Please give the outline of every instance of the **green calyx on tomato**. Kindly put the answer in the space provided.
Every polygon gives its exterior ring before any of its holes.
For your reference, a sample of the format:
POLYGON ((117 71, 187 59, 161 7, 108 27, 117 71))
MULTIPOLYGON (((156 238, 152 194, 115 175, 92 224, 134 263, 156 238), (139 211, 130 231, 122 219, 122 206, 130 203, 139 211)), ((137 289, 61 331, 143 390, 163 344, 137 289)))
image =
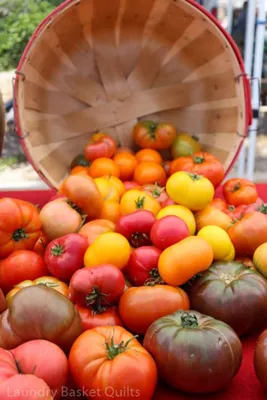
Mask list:
POLYGON ((153 268, 149 273, 149 274, 151 278, 147 279, 144 284, 144 286, 151 286, 160 285, 164 285, 165 283, 162 279, 160 275, 159 276, 158 268, 153 268))
POLYGON ((86 307, 92 307, 95 312, 97 313, 101 313, 107 310, 102 307, 102 303, 103 299, 108 305, 108 303, 105 298, 105 297, 109 296, 107 294, 103 293, 101 293, 100 289, 98 286, 94 285, 92 291, 85 297, 86 307))
POLYGON ((129 240, 131 245, 135 248, 142 247, 140 246, 145 246, 151 244, 150 238, 149 238, 147 234, 141 232, 137 232, 132 235, 131 236, 130 240, 129 240))
POLYGON ((188 174, 191 178, 194 182, 195 181, 200 180, 202 176, 197 174, 192 173, 188 173, 188 174))
POLYGON ((125 344, 124 341, 120 342, 118 345, 114 343, 114 338, 112 337, 110 341, 110 345, 108 342, 105 342, 106 349, 107 351, 107 355, 109 360, 113 360, 116 357, 129 349, 128 346, 132 340, 138 337, 139 336, 133 336, 133 337, 129 339, 125 344))
POLYGON ((193 158, 194 163, 197 164, 201 164, 205 161, 205 157, 203 156, 204 157, 197 156, 193 158))
POLYGON ((145 200, 145 196, 141 197, 137 197, 139 198, 135 201, 136 207, 138 209, 143 209, 145 200))
POLYGON ((158 186, 158 183, 155 183, 155 187, 151 193, 153 198, 158 198, 162 193, 165 189, 165 187, 162 187, 158 186))
POLYGON ((155 132, 158 126, 158 124, 154 121, 145 121, 141 123, 143 124, 142 125, 146 128, 147 128, 149 135, 151 139, 155 139, 156 137, 155 132))
POLYGON ((262 205, 259 209, 258 211, 262 213, 263 214, 267 214, 267 204, 262 204, 262 205))
POLYGON ((56 257, 61 255, 64 254, 64 250, 63 246, 59 245, 61 244, 57 244, 53 246, 51 250, 51 251, 53 255, 54 256, 56 257))
POLYGON ((81 154, 77 156, 73 159, 73 160, 71 164, 71 169, 75 168, 77 166, 81 166, 88 167, 92 164, 84 157, 85 156, 81 154))
POLYGON ((197 328, 199 326, 197 317, 196 316, 191 314, 187 312, 183 312, 181 316, 181 326, 184 328, 197 328))
POLYGON ((12 237, 12 239, 16 242, 17 242, 24 239, 28 239, 29 237, 27 233, 21 228, 13 232, 12 237))
POLYGON ((241 186, 240 182, 238 182, 238 184, 237 182, 233 188, 233 192, 235 192, 239 190, 241 186))

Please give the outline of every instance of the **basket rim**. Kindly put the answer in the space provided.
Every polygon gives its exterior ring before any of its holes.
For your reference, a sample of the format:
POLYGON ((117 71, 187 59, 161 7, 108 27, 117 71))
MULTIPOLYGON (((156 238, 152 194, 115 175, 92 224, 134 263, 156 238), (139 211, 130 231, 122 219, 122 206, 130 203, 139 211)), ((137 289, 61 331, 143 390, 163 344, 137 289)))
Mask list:
MULTIPOLYGON (((49 23, 53 17, 67 8, 72 3, 80 3, 80 0, 66 0, 50 13, 44 19, 37 27, 34 32, 24 50, 21 57, 17 68, 15 72, 13 91, 14 113, 14 117, 16 125, 16 131, 20 139, 21 145, 28 161, 29 161, 39 176, 49 187, 55 189, 49 181, 35 165, 35 163, 30 154, 24 142, 24 133, 22 132, 19 115, 18 105, 17 101, 19 81, 21 77, 21 71, 28 54, 33 43, 39 34, 49 23)), ((241 141, 234 157, 229 167, 225 172, 225 177, 228 175, 236 161, 244 143, 245 138, 248 136, 248 131, 249 127, 252 123, 252 115, 251 94, 248 76, 245 70, 244 62, 239 49, 233 38, 220 23, 213 14, 212 14, 200 4, 193 0, 183 0, 192 6, 198 9, 202 13, 208 17, 221 32, 225 37, 233 50, 241 70, 240 78, 241 76, 243 79, 243 85, 245 97, 245 109, 246 113, 245 118, 245 133, 241 141)))

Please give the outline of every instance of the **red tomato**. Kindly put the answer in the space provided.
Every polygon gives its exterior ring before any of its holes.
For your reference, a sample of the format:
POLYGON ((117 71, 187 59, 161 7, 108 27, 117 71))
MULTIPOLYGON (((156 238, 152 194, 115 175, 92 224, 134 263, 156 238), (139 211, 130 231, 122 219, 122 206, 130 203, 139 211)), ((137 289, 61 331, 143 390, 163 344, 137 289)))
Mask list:
POLYGON ((44 234, 42 234, 35 244, 33 251, 37 253, 42 257, 44 257, 45 249, 48 243, 48 239, 46 238, 44 234))
POLYGON ((152 228, 150 236, 153 244, 159 249, 164 250, 174 244, 179 242, 189 236, 190 236, 190 232, 188 227, 186 223, 180 218, 175 216, 166 216, 156 221, 152 228))
POLYGON ((40 400, 40 392, 42 395, 41 400, 54 400, 50 389, 43 379, 37 378, 36 376, 28 374, 29 375, 16 375, 11 377, 3 382, 0 386, 0 396, 1 400, 8 400, 12 399, 21 400, 40 400), (26 398, 24 395, 28 394, 26 398))
POLYGON ((123 182, 126 192, 127 191, 133 189, 139 189, 140 187, 140 185, 133 181, 127 181, 123 182))
POLYGON ((49 243, 46 249, 45 254, 45 261, 47 265, 49 271, 52 275, 61 280, 65 281, 69 281, 74 273, 74 272, 83 267, 83 261, 84 255, 88 247, 88 243, 86 239, 81 235, 77 234, 70 234, 57 239, 56 239, 49 243))
POLYGON ((5 294, 6 294, 16 285, 25 280, 34 280, 38 278, 43 276, 48 275, 48 271, 44 261, 42 257, 38 254, 32 251, 26 250, 19 250, 14 252, 8 257, 0 262, 0 286, 5 294))
POLYGON ((171 199, 169 198, 161 204, 162 208, 164 208, 170 205, 175 205, 176 203, 171 199))
POLYGON ((119 316, 118 311, 116 307, 104 307, 98 312, 93 311, 93 310, 86 307, 82 307, 76 304, 76 308, 80 315, 82 321, 82 325, 83 331, 103 326, 122 326, 122 322, 119 316))
POLYGON ((157 184, 149 184, 144 186, 143 186, 142 190, 143 190, 149 194, 158 201, 161 205, 162 206, 169 198, 165 189, 165 187, 161 187, 157 184))
POLYGON ((101 265, 88 269, 84 268, 75 272, 71 279, 69 289, 69 297, 73 303, 77 304, 84 307, 91 307, 99 311, 102 306, 110 306, 118 302, 119 298, 123 294, 125 285, 125 280, 122 272, 116 267, 110 264, 101 265))
POLYGON ((265 205, 263 200, 259 198, 258 198, 255 203, 253 203, 247 206, 246 210, 246 214, 251 212, 258 211, 266 214, 267 212, 267 205, 265 205))
POLYGON ((7 373, 9 378, 20 374, 24 375, 28 374, 32 374, 41 379, 43 379, 55 395, 55 399, 60 398, 61 396, 61 389, 66 385, 68 376, 68 361, 66 356, 62 350, 57 345, 45 340, 33 340, 23 344, 8 352, 7 350, 0 349, 0 383, 7 379, 7 373))
POLYGON ((257 201, 258 195, 256 187, 254 183, 246 179, 233 178, 227 181, 223 186, 223 193, 227 203, 235 206, 244 205, 248 205, 253 203, 257 201))
POLYGON ((103 157, 111 158, 114 154, 116 150, 116 143, 114 139, 110 136, 107 134, 103 133, 99 133, 92 136, 89 142, 85 148, 85 151, 84 155, 87 161, 92 161, 98 158, 103 157))
POLYGON ((5 309, 6 311, 7 306, 7 302, 4 294, 1 288, 0 290, 0 313, 2 313, 5 309))
POLYGON ((141 121, 135 125, 133 132, 134 140, 137 145, 142 148, 147 148, 157 150, 167 149, 171 147, 176 137, 176 128, 171 124, 162 123, 160 124, 154 121, 141 121))
POLYGON ((131 246, 135 248, 151 244, 150 236, 150 232, 152 227, 156 220, 156 219, 152 212, 145 210, 140 210, 120 217, 116 225, 116 232, 122 235, 127 238, 131 245, 131 246))
POLYGON ((127 274, 131 282, 136 286, 141 286, 147 284, 158 284, 162 282, 158 272, 158 262, 161 252, 160 250, 155 247, 151 246, 145 246, 134 250, 132 253, 128 263, 127 270, 127 274))

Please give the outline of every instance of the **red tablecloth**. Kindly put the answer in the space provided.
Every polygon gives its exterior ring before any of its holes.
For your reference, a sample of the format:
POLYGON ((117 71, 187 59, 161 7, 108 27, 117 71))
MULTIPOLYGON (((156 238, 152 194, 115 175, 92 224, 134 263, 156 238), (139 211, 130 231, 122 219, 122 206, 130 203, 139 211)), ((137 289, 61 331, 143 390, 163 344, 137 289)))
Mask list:
MULTIPOLYGON (((256 377, 253 366, 253 358, 255 346, 258 335, 254 335, 253 337, 249 337, 242 340, 243 346, 243 359, 241 369, 228 388, 222 392, 216 394, 200 396, 201 395, 195 395, 191 396, 170 392, 172 391, 166 392, 158 391, 153 400, 200 400, 204 399, 211 400, 262 400, 267 399, 267 395, 264 392, 256 377)), ((52 197, 56 194, 55 191, 42 191, 8 192, 0 191, 0 197, 11 197, 25 200, 42 206, 52 197)), ((267 203, 267 185, 257 185, 257 186, 260 197, 267 203)), ((216 193, 216 197, 221 197, 221 188, 219 188, 216 193)))

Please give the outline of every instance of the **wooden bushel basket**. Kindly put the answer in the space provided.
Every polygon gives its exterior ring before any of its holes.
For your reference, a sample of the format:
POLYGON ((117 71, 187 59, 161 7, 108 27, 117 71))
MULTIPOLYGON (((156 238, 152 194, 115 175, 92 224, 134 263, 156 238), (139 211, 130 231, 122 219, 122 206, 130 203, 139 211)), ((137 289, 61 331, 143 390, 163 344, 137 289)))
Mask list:
POLYGON ((179 131, 191 133, 198 136, 206 151, 211 152, 224 164, 226 172, 230 169, 247 132, 251 117, 249 85, 238 49, 230 37, 219 24, 214 17, 192 0, 67 0, 43 21, 34 34, 25 51, 18 67, 15 83, 15 114, 19 134, 26 153, 36 170, 49 185, 57 189, 68 173, 71 160, 82 151, 90 136, 97 131, 104 131, 116 137, 122 146, 132 146, 132 129, 137 120, 152 119, 174 123, 179 131))

